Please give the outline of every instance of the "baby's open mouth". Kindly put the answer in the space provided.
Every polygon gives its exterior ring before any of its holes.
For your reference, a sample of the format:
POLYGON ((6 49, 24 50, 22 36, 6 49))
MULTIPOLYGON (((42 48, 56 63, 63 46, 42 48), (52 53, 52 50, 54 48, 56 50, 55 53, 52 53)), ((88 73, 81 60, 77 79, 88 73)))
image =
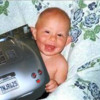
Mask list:
POLYGON ((55 50, 53 49, 57 48, 53 45, 45 45, 45 50, 51 52, 55 50))

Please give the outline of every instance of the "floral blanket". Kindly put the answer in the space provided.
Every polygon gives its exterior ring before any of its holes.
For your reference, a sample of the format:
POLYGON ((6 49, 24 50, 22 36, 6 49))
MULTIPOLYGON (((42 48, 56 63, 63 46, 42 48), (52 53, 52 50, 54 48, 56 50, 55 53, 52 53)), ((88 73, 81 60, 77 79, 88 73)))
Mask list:
POLYGON ((38 16, 40 12, 49 7, 59 7, 66 11, 71 19, 71 29, 70 34, 72 37, 72 42, 69 46, 65 47, 64 51, 62 53, 68 61, 69 63, 69 68, 68 77, 65 82, 61 85, 52 93, 46 98, 42 100, 100 100, 100 84, 99 80, 100 74, 100 1, 98 0, 62 0, 50 0, 52 1, 44 0, 28 0, 30 1, 20 0, 22 1, 16 3, 12 1, 6 0, 0 0, 0 17, 1 21, 0 26, 0 33, 14 28, 24 24, 24 22, 28 24, 30 26, 34 26, 35 23, 38 16), (17 6, 13 6, 15 4, 19 6, 20 10, 19 11, 22 11, 23 18, 20 18, 19 14, 18 9, 17 9, 15 14, 15 9, 12 10, 12 7, 15 8, 17 6))

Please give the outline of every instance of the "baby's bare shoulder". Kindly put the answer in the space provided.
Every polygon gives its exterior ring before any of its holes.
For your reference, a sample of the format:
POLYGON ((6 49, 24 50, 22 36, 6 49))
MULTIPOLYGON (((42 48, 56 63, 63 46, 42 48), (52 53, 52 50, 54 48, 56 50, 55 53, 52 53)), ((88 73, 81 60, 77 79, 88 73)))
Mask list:
POLYGON ((59 61, 59 63, 65 62, 63 63, 67 63, 67 61, 64 57, 63 55, 59 55, 57 59, 55 59, 59 61))
POLYGON ((59 56, 56 60, 58 60, 56 62, 57 68, 61 68, 68 67, 68 63, 66 59, 65 60, 64 56, 60 55, 59 56))

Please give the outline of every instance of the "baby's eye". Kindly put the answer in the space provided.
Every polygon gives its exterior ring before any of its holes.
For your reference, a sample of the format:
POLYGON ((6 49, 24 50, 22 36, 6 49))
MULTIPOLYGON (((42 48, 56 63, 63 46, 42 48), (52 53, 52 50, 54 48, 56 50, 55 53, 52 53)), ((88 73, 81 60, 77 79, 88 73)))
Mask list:
POLYGON ((64 35, 62 34, 56 34, 60 37, 62 37, 64 35))
POLYGON ((45 33, 50 33, 50 32, 46 30, 45 33))

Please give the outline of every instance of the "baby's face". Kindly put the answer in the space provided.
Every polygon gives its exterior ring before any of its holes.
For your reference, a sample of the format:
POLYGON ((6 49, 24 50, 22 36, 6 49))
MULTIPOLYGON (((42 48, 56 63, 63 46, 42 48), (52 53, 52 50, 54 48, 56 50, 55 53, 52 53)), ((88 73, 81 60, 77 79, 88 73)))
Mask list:
POLYGON ((47 56, 50 56, 55 55, 61 53, 61 52, 63 49, 65 47, 68 35, 69 27, 69 23, 67 24, 65 20, 60 18, 61 17, 52 17, 54 16, 50 17, 48 16, 46 19, 45 17, 41 19, 36 28, 36 39, 35 37, 38 46, 40 50, 41 53, 47 56))

